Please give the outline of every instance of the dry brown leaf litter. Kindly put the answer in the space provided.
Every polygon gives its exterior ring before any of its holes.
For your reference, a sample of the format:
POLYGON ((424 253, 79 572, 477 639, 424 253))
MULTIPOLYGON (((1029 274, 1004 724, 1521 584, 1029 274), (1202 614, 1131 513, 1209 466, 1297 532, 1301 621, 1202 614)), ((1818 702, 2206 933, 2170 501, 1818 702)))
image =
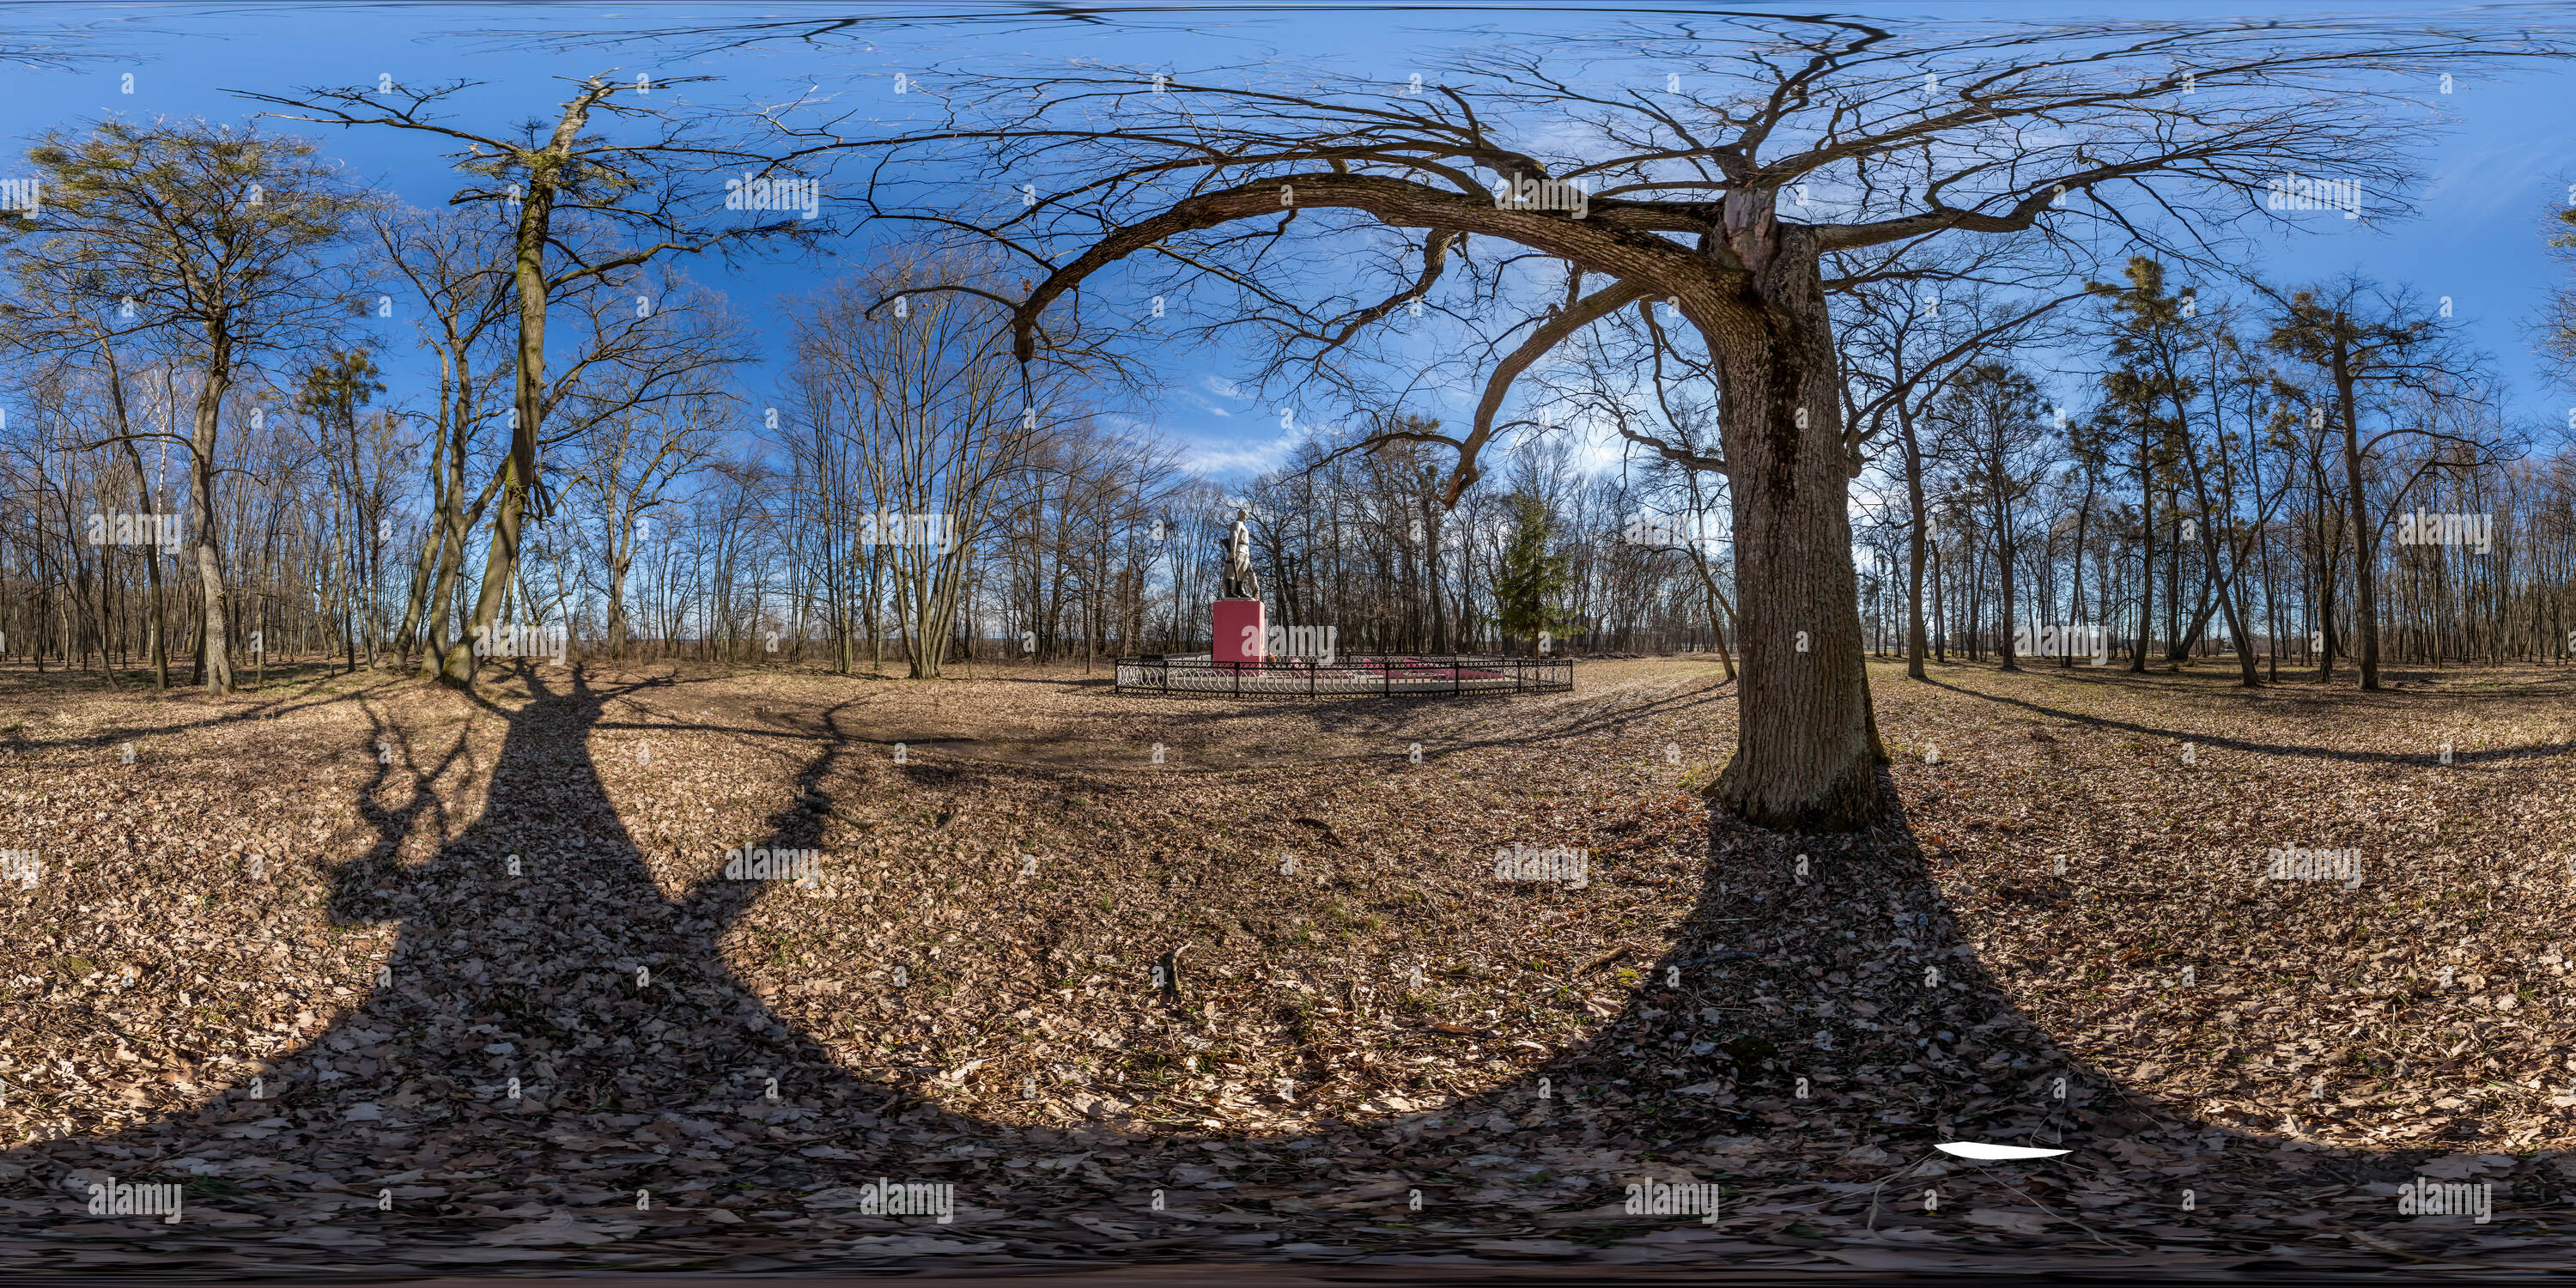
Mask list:
POLYGON ((103 697, 19 678, 0 843, 48 856, 39 889, 6 893, 5 1125, 11 1134, 8 1265, 112 1255, 226 1263, 734 1266, 948 1258, 1306 1256, 1917 1261, 2055 1244, 2065 1256, 2217 1256, 2509 1255, 2564 1203, 2564 925, 2568 684, 2551 671, 2414 677, 2396 694, 2227 691, 2223 675, 2111 677, 1936 667, 1937 689, 1872 668, 1914 845, 1714 834, 1692 794, 1732 735, 1731 693, 1701 662, 1591 663, 1576 694, 1501 702, 1295 706, 1139 700, 1021 675, 950 684, 595 669, 465 696, 363 677, 218 703, 103 697), (2497 1182, 2498 1225, 2397 1220, 2386 1189, 2413 1164, 2497 1182), (88 1218, 62 1187, 103 1175, 190 1181, 185 1224, 88 1218), (1724 1180, 1729 1207, 1715 1227, 1626 1216, 1619 1184, 1643 1176, 1724 1180), (854 1215, 854 1186, 877 1176, 954 1181, 965 1211, 949 1226, 854 1215), (1589 850, 1589 886, 1496 883, 1491 852, 1514 843, 1589 850), (2360 848, 2362 886, 2256 882, 2265 849, 2360 848), (816 848, 824 889, 719 880, 726 848, 816 848), (1946 1136, 2077 1145, 2065 1161, 2002 1169, 1921 1160, 1946 1136))

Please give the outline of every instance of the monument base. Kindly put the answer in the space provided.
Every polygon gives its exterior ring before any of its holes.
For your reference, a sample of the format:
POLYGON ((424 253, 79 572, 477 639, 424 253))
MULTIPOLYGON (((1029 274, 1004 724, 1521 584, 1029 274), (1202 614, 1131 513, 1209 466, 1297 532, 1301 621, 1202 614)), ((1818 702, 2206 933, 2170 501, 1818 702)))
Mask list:
POLYGON ((1257 670, 1265 659, 1266 609, 1262 601, 1250 599, 1217 599, 1212 608, 1212 657, 1222 670, 1227 662, 1244 664, 1240 669, 1257 670))

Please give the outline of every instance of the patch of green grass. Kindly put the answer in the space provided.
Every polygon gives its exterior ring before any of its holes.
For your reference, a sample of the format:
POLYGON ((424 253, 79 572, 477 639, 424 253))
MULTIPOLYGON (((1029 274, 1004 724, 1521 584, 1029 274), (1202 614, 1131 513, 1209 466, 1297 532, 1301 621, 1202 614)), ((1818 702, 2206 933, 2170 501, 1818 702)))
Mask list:
POLYGON ((153 1177, 155 1183, 183 1183, 183 1201, 200 1201, 208 1199, 229 1199, 243 1196, 248 1192, 232 1179, 218 1176, 183 1177, 153 1177))

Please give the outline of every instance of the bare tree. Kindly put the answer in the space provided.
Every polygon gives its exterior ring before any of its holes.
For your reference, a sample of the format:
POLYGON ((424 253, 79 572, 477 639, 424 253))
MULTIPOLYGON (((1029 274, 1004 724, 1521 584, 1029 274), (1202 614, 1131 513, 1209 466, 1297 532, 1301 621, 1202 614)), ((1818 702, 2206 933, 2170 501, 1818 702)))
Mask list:
POLYGON ((574 452, 573 487, 588 497, 602 544, 600 589, 606 598, 606 640, 613 655, 624 657, 628 631, 626 580, 635 556, 641 521, 672 502, 672 489, 713 457, 721 429, 739 410, 723 383, 729 368, 749 360, 747 341, 712 292, 684 291, 652 312, 654 344, 630 344, 599 380, 576 394, 567 406, 574 452))
POLYGON ((509 230, 474 211, 428 212, 380 212, 373 226, 386 272, 404 282, 422 305, 415 324, 421 346, 435 353, 439 375, 437 400, 432 414, 433 448, 428 465, 430 520, 416 559, 410 598, 397 636, 407 650, 416 638, 423 646, 422 675, 436 676, 450 654, 450 612, 470 535, 506 479, 497 473, 468 503, 468 466, 479 426, 499 414, 485 405, 503 324, 512 310, 509 230))
POLYGON ((2354 543, 2361 688, 2378 690, 2380 649, 2376 569, 2379 535, 2395 517, 2390 512, 2372 517, 2364 477, 2369 459, 2384 442, 2412 434, 2466 448, 2474 455, 2483 450, 2480 443, 2436 430, 2427 422, 2396 418, 2384 430, 2365 439, 2360 431, 2361 401, 2403 388, 2473 398, 2476 389, 2464 378, 2473 362, 2448 340, 2438 319, 2405 294, 2349 274, 2333 282, 2296 293, 2282 303, 2271 344, 2319 370, 2333 390, 2332 423, 2340 432, 2349 519, 2354 543))
POLYGON ((1963 502, 1982 511, 1980 519, 1993 545, 1999 592, 1997 630, 2002 670, 2018 670, 2013 634, 2021 622, 2015 575, 2031 522, 2022 503, 2041 480, 2046 467, 2037 454, 2046 439, 2038 388, 2028 374, 2002 362, 1983 362, 1957 370, 1931 408, 1932 429, 1960 458, 1963 502))
POLYGON ((2083 296, 2082 291, 2007 300, 1996 287, 2047 269, 2035 261, 2030 237, 1950 245, 1899 245, 1838 254, 1829 260, 1843 282, 1838 345, 1845 376, 1845 424, 1863 426, 1862 437, 1891 448, 1908 507, 1906 674, 1916 681, 1926 680, 1927 641, 1923 589, 1933 527, 1926 494, 1927 467, 1932 463, 1922 432, 1929 409, 1961 369, 2044 337, 2038 327, 2059 307, 2083 296))
POLYGON ((1535 253, 1491 261, 1490 281, 1543 279, 1553 306, 1505 326, 1527 337, 1495 363, 1472 425, 1425 438, 1458 451, 1446 504, 1473 482, 1512 382, 1559 344, 1622 307, 1669 297, 1708 356, 1719 395, 1720 455, 1667 443, 1688 465, 1727 474, 1739 571, 1743 687, 1737 747, 1714 792, 1736 815, 1767 826, 1848 829, 1879 818, 1878 745, 1864 677, 1846 496, 1864 447, 1865 428, 1844 423, 1823 260, 1830 253, 1959 233, 2010 234, 2090 220, 2158 245, 2247 213, 2280 170, 2350 176, 2390 208, 2420 107, 2385 76, 2525 47, 2473 34, 2305 31, 2273 23, 2106 23, 1968 39, 1840 18, 1718 13, 1684 33, 1555 40, 1456 55, 1417 94, 1365 82, 1090 70, 1025 77, 922 76, 949 99, 941 126, 861 142, 882 148, 876 207, 994 238, 1046 273, 1017 305, 1022 360, 1051 352, 1047 310, 1112 265, 1142 253, 1183 280, 1230 286, 1235 308, 1203 308, 1217 330, 1261 331, 1290 359, 1351 384, 1335 355, 1370 325, 1404 315, 1464 258, 1454 248, 1479 235, 1535 253), (1026 184, 1019 202, 898 199, 923 150, 985 144, 991 172, 1026 184), (1332 245, 1381 246, 1394 229, 1422 229, 1410 276, 1359 289, 1343 284, 1364 254, 1286 251, 1292 231, 1332 245))
POLYGON ((969 552, 991 517, 996 485, 1022 463, 1041 430, 1069 415, 1061 378, 1031 384, 1009 353, 1008 314, 989 303, 990 287, 967 258, 917 256, 893 259, 862 279, 839 283, 798 316, 796 350, 797 382, 809 392, 808 407, 831 418, 831 428, 850 442, 868 492, 861 545, 886 559, 914 678, 936 678, 967 580, 969 552))
MULTIPOLYGON (((363 599, 368 606, 371 635, 374 579, 378 557, 377 529, 383 501, 380 491, 367 487, 359 410, 385 389, 371 353, 362 348, 327 353, 304 369, 296 407, 310 419, 334 494, 341 498, 349 511, 338 527, 344 593, 340 600, 349 669, 355 671, 359 632, 355 616, 363 599)), ((370 642, 370 666, 376 665, 375 646, 370 642)))
POLYGON ((233 682, 215 493, 223 405, 245 366, 305 342, 357 309, 345 272, 329 257, 368 200, 347 186, 309 141, 198 121, 163 120, 141 125, 111 118, 84 131, 54 130, 40 135, 28 154, 48 194, 45 221, 10 247, 13 272, 38 288, 12 311, 10 331, 21 344, 94 347, 141 334, 193 369, 197 379, 187 446, 193 487, 190 532, 204 603, 199 661, 209 694, 229 693, 233 682))
MULTIPOLYGON (((511 448, 495 473, 501 496, 486 566, 464 638, 450 642, 438 672, 451 683, 469 682, 475 668, 471 640, 491 629, 515 570, 523 521, 544 506, 538 454, 545 405, 544 342, 549 302, 558 293, 646 263, 668 252, 728 251, 753 241, 810 241, 822 226, 779 217, 725 226, 710 211, 792 209, 794 202, 741 200, 747 192, 812 191, 778 186, 793 174, 793 157, 770 157, 732 140, 710 116, 652 103, 653 79, 611 80, 613 69, 582 80, 550 129, 532 120, 513 135, 474 133, 425 114, 442 100, 471 87, 464 82, 425 90, 309 89, 300 98, 234 91, 246 98, 296 110, 279 114, 288 119, 352 126, 370 125, 428 133, 468 145, 456 167, 493 185, 458 193, 450 204, 498 203, 515 218, 511 265, 518 324, 511 448), (591 242, 558 233, 554 220, 559 209, 626 235, 591 242), (653 126, 650 138, 612 139, 590 130, 594 114, 653 126), (729 202, 715 193, 714 181, 726 167, 744 167, 729 202)), ((673 89, 708 77, 660 81, 667 103, 673 89)))

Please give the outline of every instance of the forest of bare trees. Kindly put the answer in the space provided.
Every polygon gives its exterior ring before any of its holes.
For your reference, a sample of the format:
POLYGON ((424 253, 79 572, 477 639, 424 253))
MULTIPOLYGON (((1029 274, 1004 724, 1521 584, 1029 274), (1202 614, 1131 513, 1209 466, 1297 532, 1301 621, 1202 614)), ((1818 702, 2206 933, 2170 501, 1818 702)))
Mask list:
POLYGON ((2066 318, 2058 339, 2090 337, 2111 360, 2082 383, 2050 379, 2075 406, 2047 402, 2031 358, 1991 344, 1949 366, 1904 413, 1919 457, 1914 501, 1901 484, 1881 492, 1860 537, 1872 648, 1896 654, 1910 641, 1911 542, 1925 534, 1921 594, 1929 653, 2016 663, 2034 639, 2083 636, 2086 648, 2050 648, 2056 666, 2095 660, 2088 630, 2104 631, 2102 655, 2135 669, 2230 653, 2248 683, 2279 681, 2285 668, 2327 678, 2373 656, 2363 622, 2376 623, 2378 659, 2418 664, 2569 659, 2576 611, 2570 588, 2576 459, 2501 421, 2486 360, 2446 342, 2439 307, 2355 278, 2287 292, 2257 287, 2232 298, 2166 285, 2160 265, 2136 260, 2122 289, 2100 288, 2092 315, 2066 318))
MULTIPOLYGON (((751 348, 723 295, 640 261, 600 274, 551 302, 560 357, 541 397, 548 476, 498 620, 563 632, 579 652, 940 672, 947 663, 1077 660, 1202 648, 1220 533, 1243 505, 1278 622, 1333 626, 1348 651, 1535 650, 1716 650, 1730 637, 1735 591, 1723 484, 1655 452, 1586 462, 1577 425, 1633 429, 1640 371, 1657 360, 1652 310, 1612 318, 1582 353, 1548 371, 1538 415, 1566 428, 1529 437, 1448 506, 1438 422, 1421 418, 1318 432, 1272 469, 1228 487, 1193 472, 1176 446, 1131 419, 1086 409, 1079 379, 1024 392, 988 262, 925 252, 823 287, 800 308, 785 394, 750 388, 751 348)), ((1869 649, 2068 665, 2094 661, 2090 630, 2129 668, 2231 654, 2251 683, 2357 665, 2569 659, 2576 622, 2576 461, 2500 421, 2484 359, 2448 340, 2438 305, 2368 280, 2200 291, 2141 257, 2121 283, 2051 298, 1856 290, 1839 306, 1853 415, 1890 443, 1858 485, 1856 552, 1869 649), (2045 367, 2089 352, 2089 371, 2045 367)), ((157 248, 101 222, 12 247, 9 520, 0 537, 8 657, 165 686, 283 659, 414 665, 467 633, 496 460, 510 444, 508 228, 474 213, 428 214, 340 192, 237 235, 259 263, 330 254, 371 286, 299 295, 312 277, 246 274, 211 306, 182 307, 203 276, 158 283, 139 267, 157 248), (378 358, 315 317, 399 298, 441 380, 435 395, 388 396, 378 358)), ((184 171, 233 163, 286 202, 312 146, 209 125, 53 142, 61 157, 120 147, 184 171)), ((1650 379, 1659 425, 1704 426, 1707 408, 1650 379)), ((585 229, 613 257, 614 230, 585 229)))
MULTIPOLYGON (((1334 625, 1349 650, 1441 652, 1535 648, 1503 622, 1514 534, 1543 526, 1548 633, 1568 651, 1708 650, 1725 638, 1732 594, 1719 491, 1653 459, 1586 471, 1566 438, 1539 440, 1445 509, 1433 450, 1401 443, 1345 452, 1363 430, 1324 437, 1232 492, 1192 473, 1171 444, 1114 416, 1048 413, 1031 426, 991 385, 1015 379, 978 304, 933 294, 878 323, 865 314, 886 283, 839 283, 809 313, 792 397, 775 409, 728 377, 724 302, 708 291, 639 274, 564 312, 584 340, 548 441, 561 469, 503 619, 565 629, 580 652, 939 671, 942 662, 1083 659, 1203 648, 1218 536, 1237 502, 1247 504, 1278 621, 1334 625), (903 422, 883 409, 949 398, 989 414, 903 422), (630 288, 661 302, 638 319, 630 288)), ((2039 641, 2099 626, 2123 666, 2235 653, 2272 683, 2285 671, 2329 674, 2361 653, 2344 416, 2330 366, 2268 300, 2174 295, 2147 265, 2073 330, 2143 329, 2131 360, 2045 393, 2031 353, 1997 340, 1972 349, 1902 409, 1920 443, 1920 521, 1894 454, 1866 483, 1857 547, 1870 648, 1899 654, 1908 640, 1908 542, 1925 534, 1924 644, 1933 660, 2026 654, 2039 641)), ((31 358, 10 432, 11 508, 3 543, 9 657, 155 683, 163 661, 200 683, 202 622, 223 620, 229 656, 388 665, 430 649, 435 622, 461 620, 464 583, 431 520, 452 507, 472 521, 489 499, 465 496, 507 413, 469 405, 500 331, 444 311, 422 339, 463 375, 430 406, 390 401, 366 352, 319 347, 236 391, 210 429, 212 496, 227 611, 210 619, 191 567, 189 422, 202 378, 178 355, 106 341, 31 358), (133 531, 121 516, 176 516, 133 531)), ((2530 449, 2481 408, 2474 356, 2449 356, 2411 383, 2383 364, 2355 400, 2370 553, 2385 660, 2409 664, 2569 658, 2576 604, 2576 460, 2530 449), (2478 516, 2465 540, 2413 541, 2417 513, 2478 516)), ((386 280, 431 285, 430 302, 470 297, 438 240, 454 219, 413 215, 383 223, 384 245, 416 257, 386 280)), ((2384 332, 2421 322, 2402 297, 2345 284, 2384 332)), ((1569 410, 1582 406, 1584 372, 1565 373, 1569 410)), ((2054 647, 2056 666, 2092 659, 2054 647)))
MULTIPOLYGON (((439 115, 451 90, 386 87, 263 95, 264 118, 58 126, 29 152, 46 213, 9 222, 0 646, 12 660, 218 694, 278 663, 401 668, 463 684, 490 657, 688 658, 938 677, 952 668, 1203 650, 1221 536, 1243 511, 1278 625, 1330 627, 1344 652, 1706 652, 1758 712, 1830 711, 1832 726, 1747 733, 1728 798, 1774 823, 1861 819, 1852 757, 1880 755, 1858 657, 2145 668, 2225 657, 2245 685, 2349 675, 2366 690, 2391 666, 2571 657, 2571 460, 2557 426, 2513 423, 2495 364, 2454 332, 2449 299, 2355 273, 2291 283, 2197 253, 2304 165, 2386 206, 2406 175, 2383 144, 2414 127, 2397 98, 2335 98, 2350 120, 2304 111, 2357 72, 2517 51, 2427 40, 2253 49, 2222 23, 2123 56, 2198 50, 2212 65, 2095 94, 2072 69, 2100 31, 2069 27, 2009 59, 1962 44, 1915 51, 1984 69, 1970 105, 1863 56, 1884 33, 1796 18, 1700 74, 1788 88, 1856 114, 1841 144, 1808 136, 1766 169, 1722 148, 1690 179, 1648 140, 1676 128, 1665 106, 1599 107, 1616 159, 1567 168, 1493 141, 1512 122, 1563 103, 1532 56, 1480 54, 1450 68, 1458 86, 1384 110, 1329 82, 1279 98, 1102 72, 987 82, 944 101, 950 132, 847 135, 770 115, 700 116, 604 75, 517 132, 472 132, 439 115), (1213 471, 1137 410, 1181 338, 1237 346, 1283 431, 1265 469, 1213 471), (847 231, 813 219, 833 163, 876 166, 863 208, 893 232, 792 299, 754 301, 698 280, 741 254, 809 253, 847 231), (1100 188, 1088 205, 1026 186, 996 222, 905 195, 924 147, 985 156, 1100 188), (422 132, 465 145, 450 207, 420 211, 348 179, 335 144, 422 132), (1094 92, 1199 141, 1147 144, 1052 114, 1094 92), (1084 281, 1159 255, 1150 312, 1130 317, 1077 299, 1084 281), (1359 247, 1348 281, 1262 259, 1308 209, 1301 245, 1359 247), (1445 423, 1418 394, 1441 378, 1482 390, 1471 414, 1445 423), (1455 165, 1525 175, 1485 195, 1455 165), (2195 97, 2238 74, 2271 96, 2195 97), (2069 233, 2125 228, 2125 258, 2069 233), (1179 301, 1212 278, 1240 307, 1179 301), (2072 110, 2084 128, 2021 131, 2072 110)), ((1765 139, 1809 120, 1808 97, 1699 101, 1677 73, 1670 92, 1765 139)), ((2540 352, 2565 354, 2563 311, 2538 323, 2540 352)))

